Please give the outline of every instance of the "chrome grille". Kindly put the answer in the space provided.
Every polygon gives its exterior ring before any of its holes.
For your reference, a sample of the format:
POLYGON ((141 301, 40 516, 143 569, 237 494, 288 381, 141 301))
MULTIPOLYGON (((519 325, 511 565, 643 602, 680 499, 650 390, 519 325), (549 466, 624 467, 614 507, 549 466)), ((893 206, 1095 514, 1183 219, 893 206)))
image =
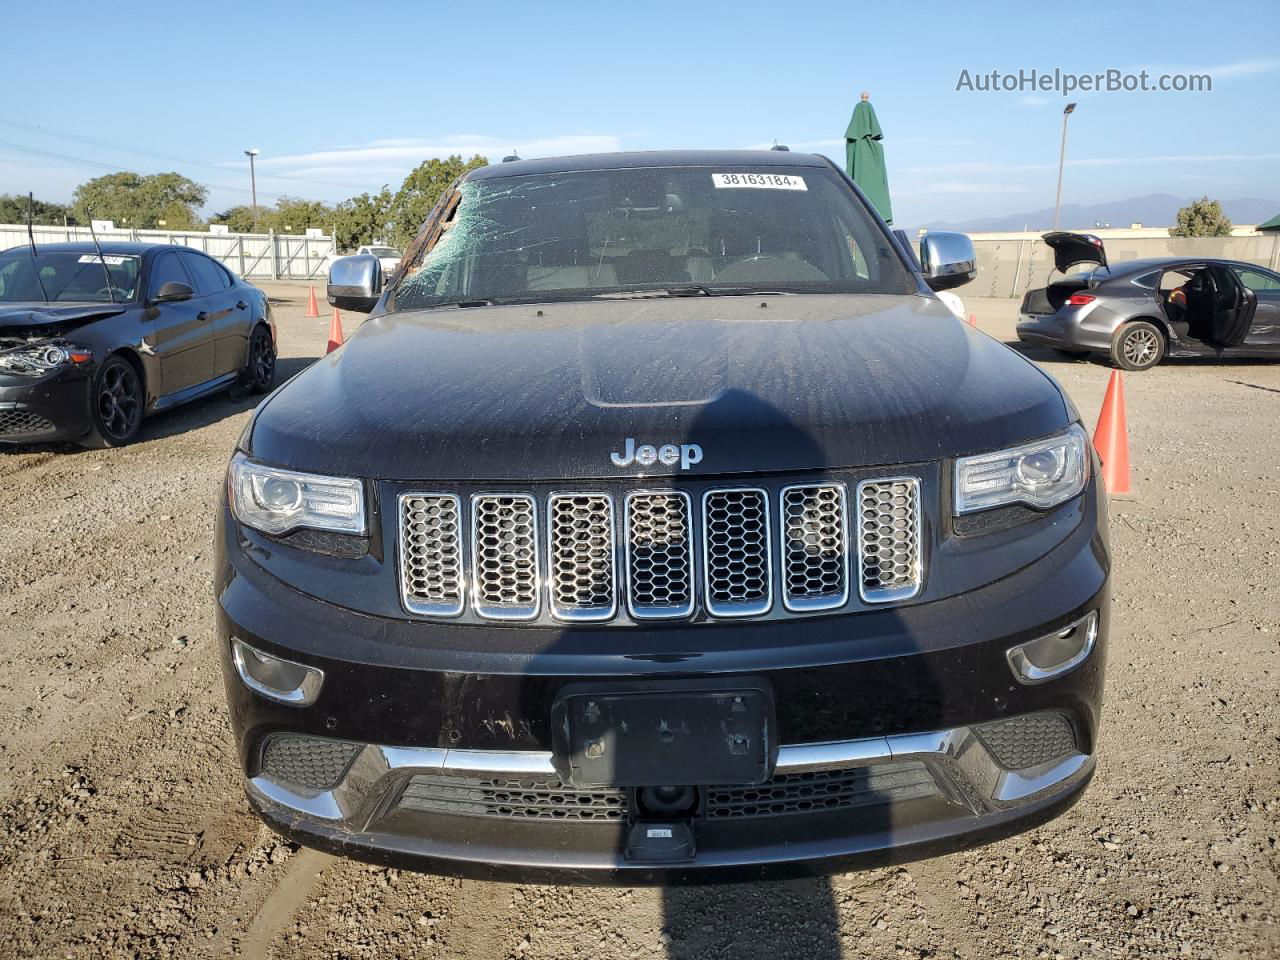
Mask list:
POLYGON ((768 611, 772 603, 768 494, 757 487, 707 491, 703 498, 704 569, 707 611, 713 615, 727 617, 759 615, 768 611))
POLYGON ((400 495, 400 569, 402 601, 407 611, 424 615, 455 616, 463 611, 464 585, 461 551, 461 510, 459 498, 449 494, 408 493, 400 495))
POLYGON ((677 492, 635 492, 626 496, 626 559, 629 611, 638 619, 688 616, 692 613, 694 600, 692 514, 689 495, 677 492))
POLYGON ((614 522, 612 497, 602 494, 583 493, 579 494, 553 494, 548 501, 548 531, 551 609, 554 616, 566 620, 598 620, 611 618, 616 608, 615 577, 614 522))
POLYGON ((539 608, 539 586, 537 570, 538 545, 535 502, 532 496, 516 494, 477 495, 472 498, 472 521, 473 605, 476 615, 491 619, 531 619, 537 616, 539 608))
POLYGON ((845 524, 845 501, 844 486, 837 484, 790 486, 782 489, 780 507, 783 602, 788 610, 809 611, 842 606, 848 599, 848 554, 845 524))
POLYGON ((412 491, 398 495, 398 555, 402 606, 409 614, 438 618, 461 617, 502 620, 614 621, 624 598, 627 617, 632 622, 704 615, 713 618, 761 617, 773 610, 776 575, 783 613, 802 614, 847 608, 855 581, 863 604, 881 604, 911 599, 922 590, 924 560, 921 479, 907 476, 868 479, 853 485, 834 480, 772 487, 707 488, 696 503, 687 492, 667 489, 640 489, 615 494, 609 490, 461 494, 412 491))
POLYGON ((922 561, 919 504, 919 480, 911 477, 865 480, 857 485, 860 594, 866 602, 880 603, 906 599, 915 595, 921 587, 922 561))

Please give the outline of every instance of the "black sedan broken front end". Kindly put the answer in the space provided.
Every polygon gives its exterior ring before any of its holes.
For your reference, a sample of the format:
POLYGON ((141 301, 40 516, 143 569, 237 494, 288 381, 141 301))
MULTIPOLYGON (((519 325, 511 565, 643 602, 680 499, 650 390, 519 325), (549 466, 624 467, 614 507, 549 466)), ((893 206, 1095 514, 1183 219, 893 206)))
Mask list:
POLYGON ((1008 836, 1056 815, 1080 797, 1094 771, 1109 607, 1105 501, 1079 419, 1053 381, 1013 352, 959 322, 936 300, 850 184, 821 159, 787 154, 650 155, 501 165, 445 196, 396 282, 357 334, 260 405, 231 463, 218 524, 217 613, 230 711, 251 802, 268 824, 305 844, 372 861, 472 877, 593 883, 651 883, 832 871, 924 857, 1008 836), (525 277, 523 296, 448 296, 449 265, 472 244, 466 283, 484 275, 490 235, 503 278, 525 277), (509 232, 528 215, 531 188, 552 239, 513 251, 509 232), (657 288, 622 279, 641 265, 724 282, 657 288), (628 206, 627 236, 648 236, 661 251, 620 250, 609 238, 619 205, 628 206), (820 249, 807 244, 836 209, 850 238, 820 249), (812 217, 811 228, 741 241, 745 209, 755 230, 812 217), (584 252, 547 252, 586 209, 584 252), (529 291, 544 277, 560 294, 529 291), (690 249, 689 232, 713 231, 690 249))

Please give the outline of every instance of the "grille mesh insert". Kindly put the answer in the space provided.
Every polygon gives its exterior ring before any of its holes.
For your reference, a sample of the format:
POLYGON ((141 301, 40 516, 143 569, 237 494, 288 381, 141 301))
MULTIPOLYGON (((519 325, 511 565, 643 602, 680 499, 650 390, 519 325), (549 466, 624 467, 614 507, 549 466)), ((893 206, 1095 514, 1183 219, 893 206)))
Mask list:
POLYGON ((761 785, 748 787, 715 787, 707 789, 706 814, 709 819, 772 816, 799 813, 828 811, 895 802, 938 794, 936 782, 923 763, 915 760, 898 763, 778 775, 761 785))
POLYGON ((629 591, 629 608, 634 616, 644 618, 689 616, 693 608, 693 554, 690 500, 685 493, 635 493, 627 496, 627 567, 629 591))
POLYGON ((533 498, 525 495, 481 495, 473 498, 472 541, 475 612, 481 616, 496 619, 528 619, 536 616, 539 604, 537 565, 537 531, 533 498))
POLYGON ((592 821, 620 821, 626 814, 626 792, 619 789, 575 789, 555 780, 521 779, 490 779, 419 775, 411 778, 400 800, 401 808, 431 813, 524 819, 592 821))
POLYGON ((703 496, 703 522, 707 608, 712 614, 720 616, 746 616, 764 613, 771 605, 771 573, 770 569, 768 501, 767 493, 760 489, 711 490, 703 496))
POLYGON ((861 482, 857 487, 860 572, 860 589, 863 599, 869 602, 886 602, 910 598, 919 590, 921 582, 921 554, 919 520, 919 481, 913 477, 861 482))
POLYGON ((9 435, 34 435, 47 432, 52 432, 55 428, 54 424, 42 416, 23 410, 0 410, 0 436, 9 435))
POLYGON ((1063 757, 1076 751, 1075 736, 1070 723, 1064 715, 1057 713, 1042 713, 1016 717, 976 726, 976 733, 1000 764, 1007 769, 1020 770, 1063 757))
POLYGON ((565 494, 552 496, 549 500, 550 581, 553 613, 563 619, 608 619, 615 610, 615 591, 613 509, 611 497, 601 494, 565 494))
POLYGON ((361 748, 360 744, 295 734, 275 734, 268 739, 263 749, 262 772, 273 780, 285 784, 291 784, 317 790, 328 789, 337 785, 361 748))
POLYGON ((812 610, 841 606, 848 597, 848 558, 843 487, 835 484, 794 486, 783 489, 781 499, 783 586, 785 606, 793 610, 812 610))
POLYGON ((461 521, 459 500, 456 496, 437 494, 406 494, 401 496, 401 586, 404 605, 410 612, 441 616, 453 616, 462 612, 464 590, 461 553, 461 521))

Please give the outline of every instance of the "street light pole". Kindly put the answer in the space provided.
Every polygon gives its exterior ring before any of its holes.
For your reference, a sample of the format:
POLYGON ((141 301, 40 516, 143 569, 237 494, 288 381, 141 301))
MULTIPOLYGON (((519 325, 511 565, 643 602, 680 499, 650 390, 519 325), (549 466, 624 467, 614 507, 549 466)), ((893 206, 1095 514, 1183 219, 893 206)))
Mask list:
POLYGON ((1067 119, 1077 106, 1075 102, 1067 104, 1063 112, 1063 124, 1061 137, 1058 175, 1053 228, 1056 232, 1059 226, 1059 219, 1066 138, 1067 132, 1067 119))
POLYGON ((256 181, 255 158, 260 152, 256 147, 243 151, 249 158, 251 173, 251 189, 253 212, 254 216, 253 225, 253 232, 257 233, 258 223, 258 206, 256 196, 256 181))

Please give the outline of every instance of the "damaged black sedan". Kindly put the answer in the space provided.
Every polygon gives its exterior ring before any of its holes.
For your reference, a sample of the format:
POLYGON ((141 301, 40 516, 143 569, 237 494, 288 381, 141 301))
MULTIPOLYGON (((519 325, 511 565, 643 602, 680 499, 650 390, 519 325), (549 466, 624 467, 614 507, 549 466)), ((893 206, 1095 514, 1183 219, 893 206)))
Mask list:
POLYGON ((1110 597, 1105 500, 1081 418, 1057 384, 1027 359, 957 319, 933 292, 973 278, 973 245, 955 233, 925 236, 919 270, 851 181, 826 158, 775 151, 626 154, 508 162, 474 171, 445 193, 387 286, 375 257, 352 257, 333 264, 328 295, 338 307, 371 313, 353 337, 261 403, 231 459, 217 523, 216 614, 230 714, 250 802, 270 826, 305 844, 372 861, 475 877, 594 883, 676 882, 834 871, 929 856, 1011 835, 1059 814, 1083 794, 1095 767, 1110 597))
POLYGON ((275 378, 275 334, 266 296, 202 253, 182 247, 135 243, 84 243, 21 246, 0 253, 0 444, 69 440, 88 446, 121 446, 136 438, 144 417, 239 383, 255 393, 269 390, 275 378))

